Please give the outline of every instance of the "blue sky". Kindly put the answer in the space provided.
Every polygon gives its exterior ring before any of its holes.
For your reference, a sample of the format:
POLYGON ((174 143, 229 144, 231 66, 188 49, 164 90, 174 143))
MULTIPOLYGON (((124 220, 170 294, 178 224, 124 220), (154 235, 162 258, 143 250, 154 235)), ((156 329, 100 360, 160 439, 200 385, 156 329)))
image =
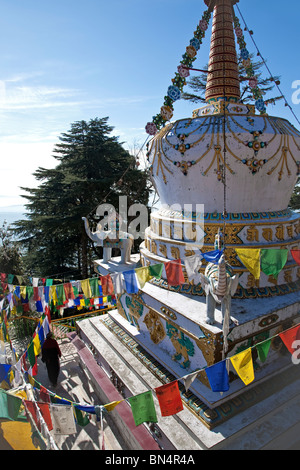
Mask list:
MULTIPOLYGON (((108 116, 110 125, 115 126, 114 135, 118 135, 126 148, 131 149, 141 146, 146 137, 144 129, 146 123, 159 112, 166 91, 205 8, 203 0, 153 0, 149 2, 142 0, 51 0, 0 0, 0 145, 1 167, 0 209, 25 202, 20 197, 20 186, 37 186, 32 174, 39 166, 53 168, 57 163, 51 154, 60 134, 70 129, 70 124, 76 121, 108 116)), ((299 45, 300 41, 299 24, 300 0, 281 1, 277 0, 240 0, 239 7, 250 29, 254 30, 254 37, 272 73, 281 76, 281 89, 300 120, 300 104, 292 104, 292 83, 300 78, 299 45)), ((211 24, 193 67, 200 68, 208 62, 211 24)), ((291 112, 282 104, 267 107, 269 114, 286 118, 293 124, 299 127, 291 112)), ((194 105, 180 101, 175 103, 174 119, 191 116, 194 105)), ((256 52, 249 36, 245 33, 246 41, 250 52, 256 52)))

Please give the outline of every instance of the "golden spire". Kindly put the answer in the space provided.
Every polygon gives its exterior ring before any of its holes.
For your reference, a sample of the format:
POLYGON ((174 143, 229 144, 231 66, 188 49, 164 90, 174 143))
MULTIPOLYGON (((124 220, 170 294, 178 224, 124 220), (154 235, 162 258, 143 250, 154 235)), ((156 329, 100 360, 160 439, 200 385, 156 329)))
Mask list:
POLYGON ((204 0, 210 10, 213 10, 213 21, 209 60, 207 81, 205 98, 207 102, 215 101, 224 98, 229 101, 240 101, 240 87, 238 66, 233 24, 233 6, 240 0, 204 0))

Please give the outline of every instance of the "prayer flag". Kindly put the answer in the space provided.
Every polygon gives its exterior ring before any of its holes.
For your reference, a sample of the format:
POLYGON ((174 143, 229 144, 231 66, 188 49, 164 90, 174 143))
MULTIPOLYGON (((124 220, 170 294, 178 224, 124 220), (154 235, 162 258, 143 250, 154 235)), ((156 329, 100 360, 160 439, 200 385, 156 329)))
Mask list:
POLYGON ((225 250, 212 250, 214 251, 204 253, 202 252, 201 251, 202 256, 206 261, 211 263, 218 264, 219 261, 224 251, 225 250))
POLYGON ((50 287, 51 286, 53 285, 53 279, 46 279, 46 286, 50 287))
POLYGON ((235 250, 239 257, 241 261, 244 265, 254 277, 255 279, 259 279, 260 277, 260 254, 261 250, 259 249, 252 249, 236 248, 235 250))
POLYGON ((272 275, 276 278, 285 265, 287 261, 288 255, 288 250, 284 249, 261 249, 261 270, 267 275, 272 275))
POLYGON ((141 290, 147 282, 152 279, 153 276, 150 274, 149 267, 143 267, 139 268, 136 268, 135 270, 138 281, 140 285, 141 290))
POLYGON ((61 435, 68 435, 76 433, 76 426, 73 411, 72 405, 51 405, 50 411, 52 420, 53 428, 53 433, 61 435))
POLYGON ((41 346, 39 338, 39 336, 40 335, 36 334, 33 339, 34 351, 35 356, 38 356, 41 352, 41 346))
POLYGON ((255 347, 257 351, 259 360, 262 362, 265 362, 267 358, 268 353, 271 345, 271 339, 269 339, 267 340, 262 342, 255 345, 255 347))
POLYGON ((151 265, 149 267, 149 271, 151 275, 152 276, 159 280, 160 279, 161 279, 163 269, 164 265, 163 263, 157 263, 159 264, 151 265))
POLYGON ((279 335, 285 345, 291 354, 293 354, 297 348, 298 347, 293 347, 293 343, 300 340, 300 326, 295 326, 295 327, 281 333, 279 335))
POLYGON ((66 299, 64 288, 64 286, 62 283, 61 285, 57 285, 56 287, 57 299, 58 305, 63 305, 66 299))
POLYGON ((173 415, 183 410, 183 406, 180 394, 178 383, 176 380, 172 382, 157 388, 155 390, 159 403, 162 416, 168 416, 173 415))
POLYGON ((39 396, 41 401, 46 403, 50 403, 51 402, 49 393, 47 389, 41 385, 40 387, 39 396))
POLYGON ((85 297, 88 298, 92 297, 91 292, 89 281, 89 279, 86 279, 81 281, 81 287, 85 297))
POLYGON ((124 271, 123 274, 125 280, 125 284, 127 293, 131 294, 135 294, 138 293, 139 289, 137 282, 137 279, 136 274, 134 269, 132 270, 124 271))
POLYGON ((50 411, 49 403, 42 403, 38 402, 37 405, 42 416, 47 426, 49 431, 53 430, 53 426, 50 411))
POLYGON ((35 364, 36 360, 35 358, 34 345, 33 341, 32 341, 27 350, 28 358, 29 362, 32 368, 35 364))
POLYGON ((196 371, 183 377, 182 376, 182 381, 183 380, 186 392, 187 392, 189 388, 193 382, 196 378, 200 371, 199 369, 198 371, 196 371))
POLYGON ((151 390, 146 392, 145 392, 135 396, 128 398, 131 407, 134 420, 137 427, 144 422, 158 422, 155 407, 151 390))
POLYGON ((293 258, 299 266, 300 264, 300 250, 298 249, 292 249, 291 252, 291 254, 293 258))
POLYGON ((7 364, 0 364, 0 385, 3 380, 4 380, 8 382, 9 384, 9 381, 8 374, 11 368, 11 365, 7 364))
POLYGON ((114 289, 112 281, 110 274, 109 274, 105 276, 101 276, 101 283, 103 296, 106 296, 113 295, 114 291, 114 289))
POLYGON ((229 390, 229 377, 227 369, 226 360, 225 360, 206 368, 205 371, 210 384, 211 388, 213 392, 225 392, 229 390))
POLYGON ((178 286, 182 284, 184 284, 185 281, 183 273, 180 259, 175 259, 177 260, 170 261, 165 263, 165 267, 168 285, 171 286, 178 286))
POLYGON ((98 278, 94 277, 96 278, 90 278, 89 280, 90 286, 92 297, 98 297, 99 295, 99 289, 98 278))
POLYGON ((90 421, 88 415, 84 412, 83 412, 74 406, 73 408, 75 415, 76 420, 79 426, 83 427, 90 423, 90 421))
POLYGON ((22 399, 5 392, 4 390, 0 389, 0 418, 7 419, 15 421, 18 418, 20 409, 22 403, 22 399))
POLYGON ((115 295, 120 295, 124 293, 125 291, 125 281, 122 273, 115 273, 111 275, 112 283, 113 281, 114 291, 115 295))
POLYGON ((185 267, 188 278, 190 282, 193 281, 196 285, 200 283, 200 275, 199 270, 202 264, 201 257, 198 255, 195 255, 187 257, 184 260, 185 267))
POLYGON ((73 299, 75 298, 72 285, 70 282, 68 283, 63 284, 64 291, 65 295, 65 298, 69 300, 69 299, 73 299))
POLYGON ((230 357, 231 362, 237 373, 243 382, 247 385, 251 383, 255 379, 254 374, 253 362, 252 358, 252 354, 251 347, 245 350, 234 356, 230 357))
POLYGON ((119 400, 121 401, 114 401, 108 404, 104 405, 104 408, 107 409, 105 410, 109 412, 113 410, 114 410, 114 409, 117 405, 123 401, 124 400, 119 400))

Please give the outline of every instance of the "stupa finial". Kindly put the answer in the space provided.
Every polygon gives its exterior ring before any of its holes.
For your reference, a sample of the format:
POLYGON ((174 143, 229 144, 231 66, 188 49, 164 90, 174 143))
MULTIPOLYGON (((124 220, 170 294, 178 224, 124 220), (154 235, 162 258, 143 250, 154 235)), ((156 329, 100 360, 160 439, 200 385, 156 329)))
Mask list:
POLYGON ((204 0, 209 9, 213 9, 213 21, 209 60, 206 93, 205 97, 207 102, 215 101, 223 98, 229 101, 240 101, 240 86, 238 65, 233 25, 233 6, 240 0, 204 0))

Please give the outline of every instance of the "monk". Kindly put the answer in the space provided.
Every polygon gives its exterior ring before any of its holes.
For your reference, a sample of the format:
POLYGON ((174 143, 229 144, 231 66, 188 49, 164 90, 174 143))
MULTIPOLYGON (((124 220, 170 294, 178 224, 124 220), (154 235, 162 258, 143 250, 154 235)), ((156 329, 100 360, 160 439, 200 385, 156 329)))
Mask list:
POLYGON ((53 333, 49 332, 46 337, 46 339, 42 347, 42 355, 41 359, 46 365, 48 377, 53 386, 57 386, 57 381, 60 369, 60 364, 59 359, 61 356, 61 352, 57 341, 53 337, 53 333))

